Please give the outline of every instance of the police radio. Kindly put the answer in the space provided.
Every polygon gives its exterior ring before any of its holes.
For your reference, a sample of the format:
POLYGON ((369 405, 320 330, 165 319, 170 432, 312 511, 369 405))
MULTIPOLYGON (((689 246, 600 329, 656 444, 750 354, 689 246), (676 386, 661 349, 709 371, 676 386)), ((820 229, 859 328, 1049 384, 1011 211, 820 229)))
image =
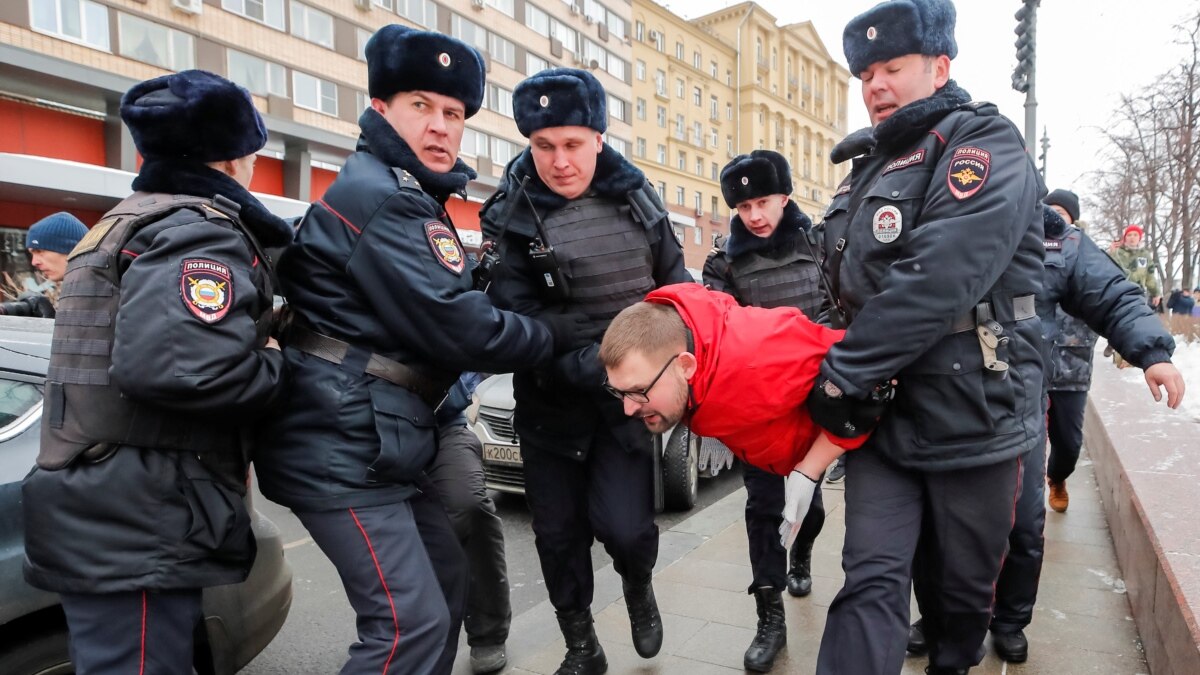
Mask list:
POLYGON ((522 190, 534 221, 538 234, 530 244, 529 257, 544 296, 551 301, 564 301, 570 299, 569 284, 557 261, 553 246, 549 245, 545 227, 537 209, 526 191, 522 190))

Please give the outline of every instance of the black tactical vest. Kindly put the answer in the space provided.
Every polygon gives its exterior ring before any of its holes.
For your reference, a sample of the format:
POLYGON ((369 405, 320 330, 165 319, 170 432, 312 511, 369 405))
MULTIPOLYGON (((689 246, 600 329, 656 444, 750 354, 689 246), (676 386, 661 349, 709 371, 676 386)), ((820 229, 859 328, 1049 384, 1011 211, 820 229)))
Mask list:
MULTIPOLYGON (((109 379, 116 319, 121 295, 120 252, 139 230, 182 208, 191 209, 207 220, 221 219, 230 222, 248 239, 255 255, 267 265, 269 259, 236 216, 236 205, 229 202, 179 195, 135 193, 106 214, 72 251, 60 295, 46 383, 45 400, 38 467, 49 470, 63 469, 82 456, 85 460, 100 461, 122 445, 196 453, 207 466, 233 487, 245 489, 246 454, 245 431, 233 426, 215 424, 199 415, 179 413, 138 403, 125 397, 109 379)), ((265 341, 272 307, 269 299, 258 322, 260 338, 265 341)), ((265 288, 257 289, 268 299, 273 296, 269 274, 263 274, 265 288)))
POLYGON ((792 251, 778 258, 768 257, 757 252, 748 252, 740 255, 730 263, 731 280, 736 297, 743 304, 762 308, 797 307, 810 319, 818 315, 823 299, 819 278, 819 272, 810 254, 797 251, 792 251))
POLYGON ((655 288, 652 258, 647 228, 632 215, 630 205, 596 197, 583 197, 548 215, 544 222, 548 245, 553 247, 562 272, 568 277, 570 293, 569 306, 599 321, 608 321, 625 308, 642 300, 646 294, 655 288))

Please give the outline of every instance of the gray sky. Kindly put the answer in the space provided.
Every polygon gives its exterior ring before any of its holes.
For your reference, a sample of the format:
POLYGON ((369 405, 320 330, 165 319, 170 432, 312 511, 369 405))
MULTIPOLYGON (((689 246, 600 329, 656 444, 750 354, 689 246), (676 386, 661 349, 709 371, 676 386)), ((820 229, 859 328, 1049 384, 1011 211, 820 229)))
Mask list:
MULTIPOLYGON (((1104 143, 1098 130, 1109 125, 1121 94, 1137 92, 1179 61, 1186 51, 1174 42, 1179 34, 1172 28, 1200 8, 1200 0, 1043 0, 1038 16, 1037 126, 1039 140, 1045 126, 1050 138, 1047 181, 1050 188, 1065 187, 1083 194, 1091 193, 1087 173, 1098 168, 1104 143)), ((956 37, 959 53, 951 67, 951 76, 976 99, 992 101, 1023 130, 1024 126, 1024 95, 1011 89, 1010 79, 1015 63, 1015 12, 1021 5, 1020 0, 958 0, 956 37)), ((803 0, 758 0, 782 25, 811 19, 831 55, 845 66, 841 45, 841 31, 850 18, 878 3, 872 0, 844 0, 840 2, 803 0)), ((676 0, 662 4, 690 19, 738 3, 721 0, 676 0)), ((850 80, 850 129, 868 125, 857 79, 850 80)))

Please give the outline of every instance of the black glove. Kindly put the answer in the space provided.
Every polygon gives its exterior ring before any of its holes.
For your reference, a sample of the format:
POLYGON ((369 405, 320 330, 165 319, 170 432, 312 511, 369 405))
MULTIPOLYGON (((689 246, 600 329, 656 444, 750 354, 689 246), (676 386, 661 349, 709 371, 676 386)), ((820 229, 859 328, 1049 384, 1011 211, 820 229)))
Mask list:
POLYGON ((847 396, 826 377, 820 375, 809 394, 807 404, 810 416, 815 423, 833 435, 843 438, 854 438, 868 433, 874 429, 894 395, 894 388, 891 383, 885 383, 876 387, 865 400, 847 396))
POLYGON ((604 330, 603 326, 595 324, 586 314, 580 313, 545 314, 538 318, 549 331, 552 338, 554 355, 558 355, 566 353, 585 347, 598 340, 603 334, 604 330))

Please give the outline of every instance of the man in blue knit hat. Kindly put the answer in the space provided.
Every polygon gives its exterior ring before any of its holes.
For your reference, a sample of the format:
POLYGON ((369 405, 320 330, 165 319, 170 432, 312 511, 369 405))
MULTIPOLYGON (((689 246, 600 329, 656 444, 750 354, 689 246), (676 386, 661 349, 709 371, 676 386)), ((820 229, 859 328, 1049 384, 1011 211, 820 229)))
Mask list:
MULTIPOLYGON (((75 246, 88 232, 87 228, 74 216, 66 212, 59 212, 42 219, 30 227, 26 239, 26 247, 30 255, 30 264, 57 288, 65 275, 68 255, 75 246)), ((55 318, 56 309, 51 299, 42 293, 31 291, 22 294, 17 300, 0 303, 0 314, 49 318, 55 318)))
POLYGON ((857 675, 899 674, 903 666, 909 625, 910 584, 915 585, 930 652, 929 674, 963 673, 980 662, 991 616, 994 585, 1005 555, 1024 456, 1043 442, 1041 339, 1033 298, 1041 290, 1043 242, 1039 200, 1044 191, 1017 129, 990 104, 976 102, 950 78, 951 59, 956 56, 955 9, 950 0, 891 0, 854 17, 843 30, 843 45, 850 71, 860 78, 863 101, 872 126, 849 135, 831 152, 833 162, 854 161, 825 214, 824 259, 838 318, 846 327, 844 339, 830 349, 808 403, 813 420, 834 434, 867 399, 876 382, 897 380, 895 400, 863 448, 847 456, 844 585, 831 604, 818 659, 817 673, 857 675))
MULTIPOLYGON (((602 141, 607 125, 607 95, 600 82, 588 71, 560 68, 543 71, 517 84, 513 103, 517 127, 531 145, 507 166, 497 193, 481 213, 485 238, 497 242, 501 263, 489 292, 499 305, 535 317, 566 311, 585 313, 591 326, 603 331, 615 315, 658 286, 692 280, 684 267, 680 245, 673 235, 667 213, 642 172, 602 141)), ((558 674, 589 675, 606 672, 608 662, 594 632, 591 611, 593 580, 591 549, 594 539, 603 543, 622 579, 635 650, 643 659, 657 655, 662 643, 662 625, 650 580, 658 549, 658 531, 654 521, 652 438, 641 420, 625 417, 621 403, 604 392, 605 373, 598 358, 599 343, 592 342, 545 365, 514 375, 515 429, 520 437, 526 489, 543 576, 568 649, 558 674)))

